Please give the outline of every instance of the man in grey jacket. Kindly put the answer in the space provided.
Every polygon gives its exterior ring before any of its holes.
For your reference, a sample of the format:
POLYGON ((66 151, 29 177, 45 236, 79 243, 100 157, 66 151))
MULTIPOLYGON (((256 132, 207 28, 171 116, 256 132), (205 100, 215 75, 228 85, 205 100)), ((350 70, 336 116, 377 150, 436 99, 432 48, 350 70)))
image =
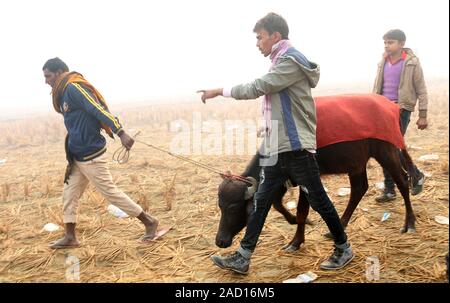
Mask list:
POLYGON ((201 97, 203 102, 220 95, 237 99, 255 99, 264 95, 263 107, 265 142, 269 147, 262 151, 265 156, 261 163, 261 181, 254 197, 254 206, 248 222, 245 235, 237 251, 227 256, 213 256, 212 260, 219 267, 229 269, 242 274, 248 273, 251 256, 255 248, 271 205, 269 197, 272 190, 288 180, 300 185, 300 194, 324 220, 334 238, 335 248, 330 258, 321 264, 321 269, 340 269, 351 261, 354 256, 343 227, 334 206, 323 188, 315 156, 316 144, 316 107, 310 91, 317 85, 320 75, 319 66, 309 60, 292 46, 288 38, 289 29, 285 20, 277 14, 270 13, 256 23, 254 30, 257 40, 257 46, 265 57, 270 56, 272 63, 269 73, 250 83, 232 87, 198 91, 203 93, 201 97))

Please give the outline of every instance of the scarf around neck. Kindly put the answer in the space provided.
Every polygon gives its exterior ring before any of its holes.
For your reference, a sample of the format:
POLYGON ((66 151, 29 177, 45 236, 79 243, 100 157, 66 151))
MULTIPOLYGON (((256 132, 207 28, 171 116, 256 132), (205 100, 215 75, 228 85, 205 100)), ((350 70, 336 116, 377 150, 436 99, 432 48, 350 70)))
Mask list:
MULTIPOLYGON (((80 73, 74 71, 72 72, 66 72, 59 75, 52 90, 52 94, 53 106, 56 112, 62 114, 62 112, 60 104, 60 100, 67 86, 71 83, 76 83, 81 84, 89 90, 95 97, 96 101, 108 111, 108 107, 102 95, 96 90, 94 86, 87 81, 80 73)), ((111 128, 102 122, 100 122, 101 126, 112 139, 113 135, 111 128)))
MULTIPOLYGON (((271 61, 271 65, 269 71, 271 71, 278 62, 279 58, 286 53, 287 50, 292 47, 291 41, 284 39, 278 42, 272 46, 272 50, 270 56, 271 61)), ((267 134, 270 134, 272 128, 271 113, 271 95, 267 93, 264 97, 262 105, 262 113, 264 118, 265 124, 265 130, 267 134)))

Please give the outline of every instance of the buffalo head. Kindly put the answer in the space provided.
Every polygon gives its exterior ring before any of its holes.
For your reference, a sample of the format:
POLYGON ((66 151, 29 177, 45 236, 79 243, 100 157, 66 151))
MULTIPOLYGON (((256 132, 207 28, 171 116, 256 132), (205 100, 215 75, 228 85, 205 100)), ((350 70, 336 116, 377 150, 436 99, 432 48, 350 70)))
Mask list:
POLYGON ((221 216, 219 225, 219 229, 216 236, 216 245, 221 248, 225 248, 230 246, 235 235, 239 233, 246 225, 250 213, 252 209, 253 196, 257 189, 257 181, 251 177, 245 178, 250 181, 251 185, 241 181, 229 179, 226 179, 220 184, 218 192, 219 206, 221 212, 221 216))

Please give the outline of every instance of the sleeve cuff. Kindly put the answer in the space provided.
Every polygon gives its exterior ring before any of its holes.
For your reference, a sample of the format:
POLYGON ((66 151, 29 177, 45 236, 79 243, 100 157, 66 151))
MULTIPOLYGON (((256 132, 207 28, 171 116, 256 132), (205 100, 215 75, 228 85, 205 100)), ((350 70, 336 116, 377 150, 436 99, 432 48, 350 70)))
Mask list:
POLYGON ((232 97, 231 93, 232 89, 232 87, 224 87, 222 93, 223 97, 230 98, 232 97))
POLYGON ((124 131, 123 128, 119 128, 116 132, 116 135, 119 136, 120 136, 120 134, 124 131))
POLYGON ((419 118, 427 118, 427 110, 419 110, 419 118))

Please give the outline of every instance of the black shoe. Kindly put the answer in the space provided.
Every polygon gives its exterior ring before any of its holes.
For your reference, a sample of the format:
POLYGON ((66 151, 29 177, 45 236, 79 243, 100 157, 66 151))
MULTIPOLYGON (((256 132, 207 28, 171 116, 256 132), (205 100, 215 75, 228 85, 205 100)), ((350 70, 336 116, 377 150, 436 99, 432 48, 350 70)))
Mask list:
POLYGON ((384 193, 374 199, 376 200, 375 201, 379 203, 382 203, 395 200, 396 198, 396 193, 394 192, 382 192, 384 193))
POLYGON ((320 267, 321 269, 330 270, 334 270, 342 268, 350 262, 354 257, 354 255, 350 246, 347 242, 340 247, 336 245, 333 253, 328 260, 325 261, 321 263, 320 267))
POLYGON ((212 261, 218 266, 223 269, 229 269, 241 274, 247 274, 249 269, 250 261, 251 260, 244 257, 238 252, 233 253, 223 257, 215 255, 211 257, 212 261))
POLYGON ((413 185, 411 190, 411 194, 414 195, 416 195, 423 191, 423 186, 425 179, 425 175, 422 173, 420 173, 420 177, 416 180, 413 181, 413 185))

